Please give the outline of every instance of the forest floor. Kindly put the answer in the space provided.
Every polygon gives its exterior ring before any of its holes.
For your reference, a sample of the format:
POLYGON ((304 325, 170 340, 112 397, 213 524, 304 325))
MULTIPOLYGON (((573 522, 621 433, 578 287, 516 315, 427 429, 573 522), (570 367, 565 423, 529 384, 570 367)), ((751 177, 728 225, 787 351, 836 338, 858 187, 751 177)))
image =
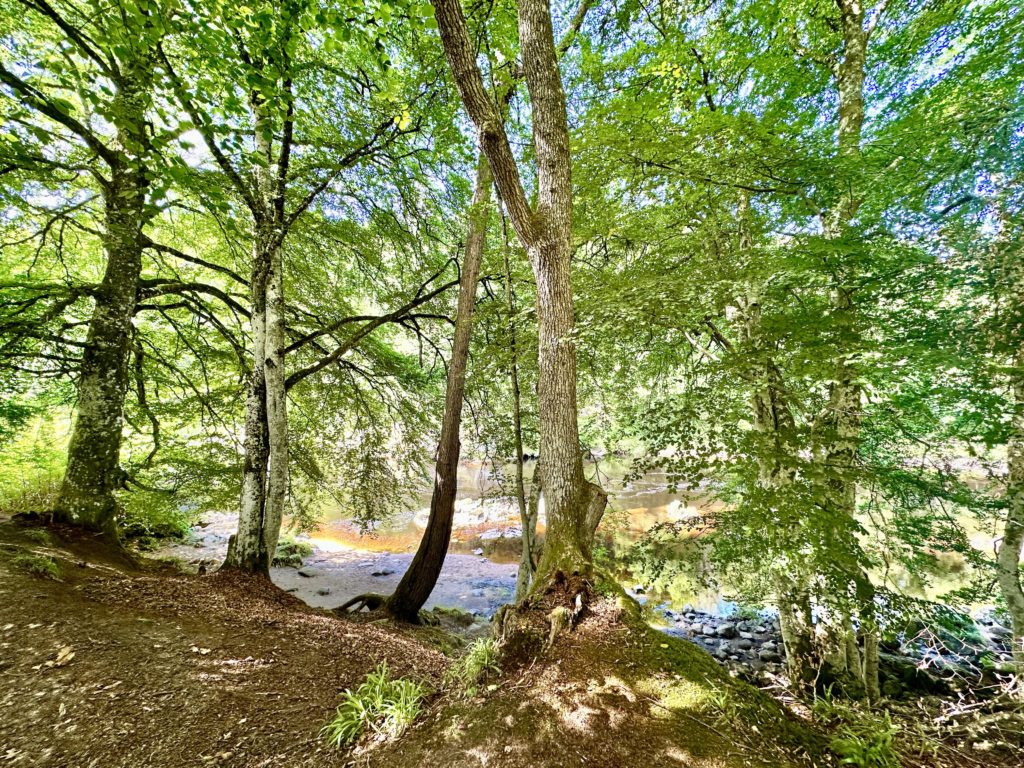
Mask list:
MULTIPOLYGON (((363 743, 354 752, 329 749, 318 736, 346 688, 354 688, 383 660, 394 675, 412 678, 437 691, 459 639, 438 629, 397 626, 363 617, 345 619, 309 606, 272 585, 235 577, 186 574, 166 564, 133 561, 87 538, 63 536, 59 530, 23 528, 0 519, 0 765, 86 768, 322 766, 495 766, 553 768, 564 766, 771 766, 835 764, 827 746, 830 734, 797 709, 788 710, 763 692, 733 678, 704 651, 646 627, 632 605, 606 597, 595 603, 583 621, 542 654, 525 656, 470 699, 452 692, 433 695, 421 719, 395 743, 363 743), (25 572, 43 556, 59 566, 56 580, 25 572)), ((964 755, 951 748, 903 763, 907 765, 1020 766, 1020 756, 996 749, 983 755, 964 755)))

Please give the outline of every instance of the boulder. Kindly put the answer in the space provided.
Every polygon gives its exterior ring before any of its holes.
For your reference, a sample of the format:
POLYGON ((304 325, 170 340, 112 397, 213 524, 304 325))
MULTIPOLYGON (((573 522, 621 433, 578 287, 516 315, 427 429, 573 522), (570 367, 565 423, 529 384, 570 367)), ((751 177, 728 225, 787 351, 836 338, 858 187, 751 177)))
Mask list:
POLYGON ((758 658, 763 662, 768 663, 780 663, 782 660, 781 656, 773 649, 770 649, 766 647, 762 647, 758 654, 758 658))
POLYGON ((737 630, 736 625, 730 622, 725 622, 718 626, 716 633, 719 637, 728 638, 733 638, 737 636, 737 630))

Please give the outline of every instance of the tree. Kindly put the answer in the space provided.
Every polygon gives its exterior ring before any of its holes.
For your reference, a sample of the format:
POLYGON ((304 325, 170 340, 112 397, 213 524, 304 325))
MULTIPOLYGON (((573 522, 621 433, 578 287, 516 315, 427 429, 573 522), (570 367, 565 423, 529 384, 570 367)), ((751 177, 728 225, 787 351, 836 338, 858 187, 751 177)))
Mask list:
POLYGON ((77 411, 69 446, 67 465, 55 512, 57 519, 116 537, 117 491, 126 481, 120 466, 124 403, 129 381, 128 361, 133 318, 146 241, 143 231, 154 217, 158 150, 167 137, 166 129, 154 130, 153 102, 156 85, 156 51, 165 32, 165 6, 159 2, 109 2, 96 19, 95 10, 67 0, 52 4, 42 0, 24 0, 21 12, 38 36, 15 49, 38 59, 0 65, 0 80, 18 100, 22 108, 9 116, 23 127, 19 137, 5 148, 14 154, 6 162, 16 167, 89 173, 100 187, 104 205, 101 238, 106 262, 100 282, 87 292, 95 302, 78 368, 77 411), (26 141, 35 132, 69 152, 53 154, 26 141), (63 55, 32 48, 33 43, 51 41, 63 55))
POLYGON ((478 132, 481 150, 490 164, 498 191, 517 235, 527 253, 536 280, 539 341, 540 472, 545 490, 547 533, 536 584, 545 585, 558 574, 589 573, 592 561, 591 544, 606 503, 606 493, 584 478, 579 441, 576 395, 576 354, 573 336, 574 316, 570 271, 572 212, 571 163, 565 98, 561 82, 550 12, 546 0, 523 0, 519 5, 518 31, 524 79, 530 96, 537 181, 537 208, 530 206, 509 142, 501 109, 486 91, 459 0, 434 0, 434 10, 449 66, 465 107, 478 132))
POLYGON ((434 484, 427 526, 413 559, 399 584, 386 603, 387 612, 398 619, 416 622, 421 609, 435 586, 446 556, 451 532, 458 483, 457 476, 460 453, 460 429, 474 308, 481 264, 490 216, 492 180, 487 160, 479 157, 473 197, 469 213, 451 355, 448 366, 447 383, 435 469, 434 484))

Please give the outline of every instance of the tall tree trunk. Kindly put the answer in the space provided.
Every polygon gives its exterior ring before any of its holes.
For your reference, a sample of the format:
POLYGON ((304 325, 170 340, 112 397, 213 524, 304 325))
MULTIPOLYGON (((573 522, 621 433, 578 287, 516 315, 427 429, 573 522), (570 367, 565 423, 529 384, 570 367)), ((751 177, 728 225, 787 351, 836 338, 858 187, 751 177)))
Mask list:
POLYGON ((266 160, 255 171, 253 223, 254 228, 252 266, 250 285, 251 307, 251 368, 247 389, 243 471, 240 512, 237 530, 230 541, 224 567, 268 577, 281 526, 288 479, 288 441, 284 357, 284 319, 282 213, 278 198, 284 191, 277 188, 271 171, 273 123, 263 97, 255 90, 251 95, 257 149, 266 160))
MULTIPOLYGON (((506 297, 510 351, 509 379, 512 396, 513 435, 516 454, 516 467, 515 490, 521 525, 521 555, 515 590, 515 602, 521 602, 525 597, 532 581, 534 570, 534 550, 536 535, 536 515, 532 515, 526 499, 524 473, 525 459, 522 432, 521 396, 518 365, 518 348, 515 321, 515 300, 506 219, 502 211, 502 234, 506 297)), ((539 492, 539 476, 535 470, 533 481, 539 492)))
POLYGON ((538 201, 534 241, 524 243, 534 272, 537 288, 538 340, 538 395, 540 423, 540 449, 539 470, 543 481, 546 515, 545 545, 536 579, 540 583, 557 573, 589 572, 593 536, 607 497, 599 487, 585 480, 578 434, 577 365, 574 332, 574 312, 570 273, 572 209, 571 160, 565 97, 562 88, 548 0, 520 0, 518 25, 525 79, 531 102, 533 142, 538 164, 538 201))
POLYGON ((1021 551, 1024 544, 1024 346, 1017 354, 1015 362, 1017 370, 1014 385, 1016 411, 1013 423, 1013 432, 1008 447, 1009 476, 1006 497, 1006 520, 1004 524, 1002 541, 997 555, 998 581, 1012 621, 1012 641, 1015 666, 1019 674, 1024 674, 1024 583, 1021 576, 1021 551))
POLYGON ((386 603, 387 612, 398 619, 416 622, 419 612, 435 587, 448 550, 458 485, 457 474, 460 451, 460 426, 473 315, 481 262, 485 244, 489 217, 492 180, 486 157, 479 158, 474 196, 468 218, 468 230, 463 261, 451 359, 449 363, 444 411, 438 448, 433 492, 427 526, 413 560, 396 589, 386 603))
POLYGON ((574 316, 570 277, 572 205, 571 162, 565 97, 562 88, 548 0, 520 0, 518 26, 524 76, 530 97, 533 137, 537 176, 537 210, 528 203, 500 110, 486 91, 459 0, 432 0, 449 67, 469 115, 479 131, 480 146, 491 165, 496 184, 519 239, 527 252, 536 280, 539 335, 539 362, 540 470, 544 483, 547 518, 546 542, 534 589, 559 573, 590 572, 593 533, 605 508, 606 496, 598 486, 585 481, 579 444, 576 399, 576 351, 573 337, 574 316))
POLYGON ((68 449, 68 462, 54 513, 57 520, 116 536, 117 503, 114 491, 124 485, 125 475, 119 464, 124 416, 124 406, 128 383, 128 359, 144 243, 143 230, 152 217, 146 198, 149 185, 143 152, 149 145, 146 121, 152 80, 151 59, 142 57, 126 68, 115 84, 117 90, 113 103, 117 118, 116 154, 108 184, 104 190, 105 216, 102 240, 107 264, 96 297, 80 368, 77 410, 68 449))
POLYGON ((250 280, 251 317, 250 321, 251 351, 251 367, 247 382, 243 472, 239 520, 236 532, 230 539, 225 563, 225 567, 268 576, 273 554, 266 549, 264 531, 266 525, 267 503, 266 495, 269 442, 265 365, 267 357, 267 285, 269 281, 271 256, 264 247, 267 237, 258 233, 254 239, 253 252, 253 264, 250 280))
MULTIPOLYGON (((755 384, 750 400, 753 428, 761 439, 757 461, 759 489, 769 494, 784 493, 793 480, 792 463, 785 461, 785 434, 794 428, 795 422, 779 368, 773 357, 773 350, 765 341, 761 324, 762 316, 759 286, 748 284, 739 302, 743 312, 740 336, 753 361, 755 384)), ((821 667, 812 615, 810 576, 799 562, 786 566, 772 579, 789 677, 793 686, 802 687, 813 683, 821 667)), ((754 246, 749 193, 741 192, 737 211, 739 250, 741 254, 749 256, 754 246)))
MULTIPOLYGON (((831 296, 831 317, 839 330, 834 379, 830 393, 828 428, 829 433, 824 453, 824 460, 829 477, 827 483, 828 499, 835 509, 852 519, 857 513, 857 494, 856 464, 861 441, 862 395, 855 358, 861 342, 853 282, 846 270, 840 269, 840 276, 831 296)), ((837 155, 847 169, 860 158, 863 126, 865 117, 863 94, 870 28, 865 27, 865 15, 860 0, 837 0, 843 44, 842 55, 834 72, 838 94, 838 112, 837 155)), ((847 664, 847 670, 861 680, 870 700, 877 699, 879 694, 878 667, 878 643, 874 604, 874 590, 866 573, 859 571, 850 575, 850 582, 860 616, 865 656, 864 663, 847 664)), ((823 229, 827 239, 840 243, 847 235, 860 203, 857 185, 852 183, 824 216, 823 229)), ((839 623, 845 655, 850 656, 848 640, 852 633, 852 623, 847 619, 839 623)))
POLYGON ((1019 240, 1014 240, 1010 234, 1011 222, 1004 216, 1003 228, 999 250, 1002 262, 996 266, 1005 276, 1007 283, 1007 322, 1003 333, 1004 341, 1012 351, 1010 385, 1013 396, 1011 426, 1007 447, 1008 473, 1005 500, 1006 516, 1001 544, 997 556, 998 583, 1011 618, 1012 628, 1012 649, 1017 673, 1024 676, 1024 584, 1021 573, 1021 551, 1024 544, 1024 267, 1019 240))

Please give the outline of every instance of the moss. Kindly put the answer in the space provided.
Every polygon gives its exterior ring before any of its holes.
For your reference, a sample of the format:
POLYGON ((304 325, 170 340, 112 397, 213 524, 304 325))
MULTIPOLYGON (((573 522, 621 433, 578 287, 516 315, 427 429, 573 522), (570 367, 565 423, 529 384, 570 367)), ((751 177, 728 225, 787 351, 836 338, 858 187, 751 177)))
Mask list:
POLYGON ((303 564, 303 559, 313 554, 313 546, 307 542, 286 537, 279 540, 272 563, 274 567, 287 567, 300 568, 303 564))

